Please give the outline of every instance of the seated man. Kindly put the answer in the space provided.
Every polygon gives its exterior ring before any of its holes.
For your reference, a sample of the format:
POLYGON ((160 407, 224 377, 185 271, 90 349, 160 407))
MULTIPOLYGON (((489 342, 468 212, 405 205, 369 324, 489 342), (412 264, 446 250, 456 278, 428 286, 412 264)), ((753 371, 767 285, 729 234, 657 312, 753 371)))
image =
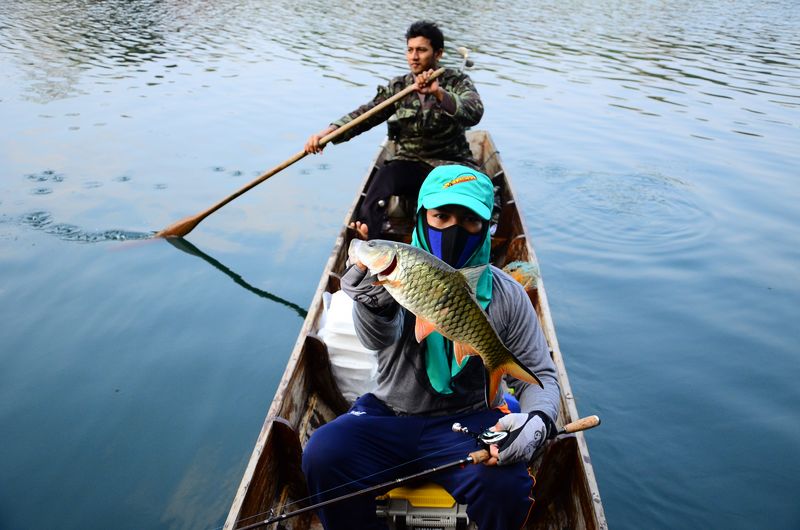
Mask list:
MULTIPOLYGON (((387 199, 393 195, 409 195, 415 198, 423 180, 434 166, 455 162, 472 165, 474 161, 465 134, 465 129, 478 123, 483 115, 483 104, 470 78, 459 70, 447 69, 438 79, 429 80, 444 52, 444 36, 435 23, 420 21, 411 25, 406 34, 406 57, 411 73, 392 78, 387 86, 380 86, 375 98, 308 139, 304 148, 306 153, 318 153, 323 149, 319 144, 321 138, 354 119, 411 85, 415 83, 416 91, 337 138, 334 143, 343 142, 387 120, 389 137, 397 143, 396 156, 377 172, 372 181, 358 214, 359 228, 362 222, 372 229, 374 237, 379 237, 384 218, 387 199)), ((366 236, 364 228, 361 236, 366 236)))
MULTIPOLYGON (((429 479, 442 485, 459 503, 468 505, 468 514, 481 530, 521 528, 533 503, 529 493, 534 483, 527 470, 528 460, 549 434, 555 431, 560 392, 554 364, 534 310, 522 286, 498 268, 488 265, 479 278, 475 295, 505 346, 543 382, 543 388, 506 376, 506 382, 515 390, 523 412, 505 415, 502 391, 491 397, 492 407, 487 409, 483 363, 476 357, 468 357, 462 366, 454 361, 452 343, 434 331, 420 343, 415 339, 415 317, 399 305, 382 286, 374 284, 361 263, 353 263, 342 276, 342 289, 355 300, 353 316, 357 334, 364 346, 378 351, 377 388, 357 399, 350 411, 318 429, 311 437, 303 454, 303 469, 315 503, 462 458, 472 449, 472 440, 450 430, 455 421, 478 433, 488 427, 511 431, 505 446, 491 448, 492 458, 485 464, 434 473, 429 479)), ((476 267, 490 263, 489 219, 494 202, 492 181, 485 175, 468 167, 453 165, 436 167, 425 180, 419 193, 416 225, 411 244, 432 253, 455 268, 476 267)), ((380 528, 373 496, 359 496, 321 508, 318 512, 325 529, 380 528)))

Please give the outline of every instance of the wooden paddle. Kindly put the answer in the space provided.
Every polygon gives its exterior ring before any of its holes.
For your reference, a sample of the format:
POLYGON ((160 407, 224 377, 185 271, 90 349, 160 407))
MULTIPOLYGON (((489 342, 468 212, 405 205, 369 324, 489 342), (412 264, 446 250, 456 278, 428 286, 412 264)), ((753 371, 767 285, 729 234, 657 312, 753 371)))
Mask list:
MULTIPOLYGON (((308 154, 302 150, 287 160, 264 173, 248 184, 204 211, 181 220, 156 233, 154 237, 182 237, 190 232, 207 217, 233 200, 304 157, 308 154)), ((367 119, 403 98, 415 90, 415 84, 412 84, 388 99, 351 121, 335 130, 322 138, 319 143, 323 146, 367 119)), ((446 70, 442 67, 436 70, 428 79, 433 80, 442 74, 446 70)))

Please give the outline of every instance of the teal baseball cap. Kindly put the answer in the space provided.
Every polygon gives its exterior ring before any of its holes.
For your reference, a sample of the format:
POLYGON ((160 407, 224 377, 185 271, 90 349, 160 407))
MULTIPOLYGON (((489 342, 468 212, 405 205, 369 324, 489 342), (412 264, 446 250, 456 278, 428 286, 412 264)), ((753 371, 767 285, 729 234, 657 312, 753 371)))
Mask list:
POLYGON ((489 220, 494 204, 494 187, 489 177, 481 172, 463 165, 442 165, 433 169, 428 175, 420 188, 417 211, 423 208, 429 209, 451 204, 463 206, 473 211, 484 220, 489 220))

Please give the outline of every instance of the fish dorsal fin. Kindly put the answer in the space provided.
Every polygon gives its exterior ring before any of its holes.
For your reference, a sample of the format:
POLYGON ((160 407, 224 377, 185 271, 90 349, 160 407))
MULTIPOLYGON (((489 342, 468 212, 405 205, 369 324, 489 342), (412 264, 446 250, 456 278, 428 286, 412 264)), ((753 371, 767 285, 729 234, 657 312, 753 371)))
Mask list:
POLYGON ((477 286, 480 279, 483 273, 489 265, 479 265, 479 266, 460 269, 457 272, 463 276, 467 282, 473 294, 477 292, 477 286))
POLYGON ((460 367, 462 364, 462 360, 466 357, 472 355, 479 355, 474 348, 466 343, 454 342, 454 354, 456 362, 460 367))
POLYGON ((427 321, 417 315, 415 325, 415 335, 417 342, 421 343, 431 332, 435 331, 435 327, 432 323, 427 321))

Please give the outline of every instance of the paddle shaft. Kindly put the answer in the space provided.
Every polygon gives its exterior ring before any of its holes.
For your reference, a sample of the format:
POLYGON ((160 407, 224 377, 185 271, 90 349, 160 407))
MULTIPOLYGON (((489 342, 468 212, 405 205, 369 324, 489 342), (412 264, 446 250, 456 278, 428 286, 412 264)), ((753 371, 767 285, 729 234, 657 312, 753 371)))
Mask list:
MULTIPOLYGON (((491 458, 486 448, 470 453, 464 458, 419 472, 415 474, 389 481, 328 500, 290 512, 268 518, 262 521, 238 528, 238 530, 250 530, 285 520, 322 507, 358 496, 390 487, 396 487, 403 483, 429 475, 443 470, 470 464, 478 464, 491 458)), ((599 416, 589 416, 568 424, 558 431, 558 435, 569 434, 592 428, 600 424, 599 416)))
MULTIPOLYGON (((204 211, 181 220, 156 233, 154 237, 169 237, 173 236, 182 237, 189 233, 204 219, 238 197, 306 156, 306 151, 300 151, 287 160, 264 173, 251 182, 232 194, 223 199, 204 211)), ((319 143, 321 147, 378 113, 415 91, 416 85, 412 84, 401 91, 349 122, 336 129, 322 138, 319 143)), ((429 78, 430 82, 444 73, 445 67, 437 69, 429 78)))

